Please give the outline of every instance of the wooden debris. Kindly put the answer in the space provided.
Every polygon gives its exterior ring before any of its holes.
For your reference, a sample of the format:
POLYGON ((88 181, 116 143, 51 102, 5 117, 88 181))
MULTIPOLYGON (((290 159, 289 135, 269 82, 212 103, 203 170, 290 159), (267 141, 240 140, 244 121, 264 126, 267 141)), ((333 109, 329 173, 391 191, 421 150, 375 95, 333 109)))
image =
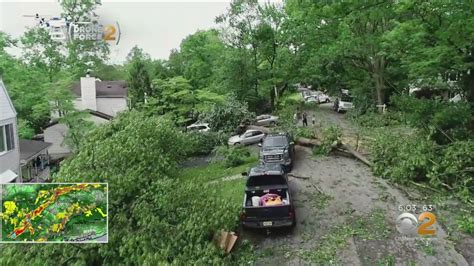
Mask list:
POLYGON ((303 176, 299 176, 293 173, 288 173, 288 176, 294 177, 295 178, 307 180, 311 178, 309 177, 303 176))
POLYGON ((322 145, 321 141, 316 139, 312 139, 304 138, 301 137, 297 139, 295 143, 302 146, 309 147, 315 147, 320 146, 322 145))
POLYGON ((222 230, 221 230, 219 235, 217 239, 217 243, 220 248, 224 250, 226 254, 230 253, 236 242, 238 237, 235 234, 235 232, 230 232, 222 230))
POLYGON ((356 158, 365 164, 369 166, 372 166, 372 163, 360 153, 354 150, 350 147, 348 145, 342 144, 339 146, 351 154, 356 158))
POLYGON ((312 183, 311 184, 320 194, 324 194, 322 190, 316 185, 312 183))

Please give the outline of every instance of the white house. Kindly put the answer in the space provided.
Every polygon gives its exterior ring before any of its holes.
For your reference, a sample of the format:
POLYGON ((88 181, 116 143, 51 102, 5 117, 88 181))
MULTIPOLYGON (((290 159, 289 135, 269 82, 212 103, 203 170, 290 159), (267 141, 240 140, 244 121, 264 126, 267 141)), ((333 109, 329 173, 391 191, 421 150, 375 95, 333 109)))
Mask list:
POLYGON ((0 183, 21 182, 20 157, 19 146, 19 142, 17 130, 17 114, 3 82, 0 77, 0 183))
POLYGON ((93 77, 87 76, 81 78, 79 83, 73 84, 72 91, 76 97, 74 101, 74 105, 77 110, 86 110, 86 109, 103 113, 115 117, 117 113, 128 109, 128 100, 127 96, 128 92, 126 81, 101 81, 93 77))
MULTIPOLYGON (((50 123, 43 131, 44 135, 44 141, 53 144, 48 148, 48 153, 50 157, 53 161, 64 158, 72 154, 72 151, 70 147, 68 147, 64 141, 69 129, 65 124, 60 123, 59 124, 57 120, 50 123)), ((88 110, 90 116, 86 119, 92 122, 97 126, 98 126, 111 120, 113 117, 103 113, 95 111, 88 110)))
MULTIPOLYGON (((91 115, 88 119, 98 126, 109 121, 120 112, 128 109, 128 91, 126 81, 102 81, 88 75, 86 77, 82 77, 79 82, 73 85, 71 89, 75 97, 73 102, 76 110, 87 110, 91 115)), ((52 160, 56 160, 66 157, 72 153, 70 148, 63 142, 68 131, 68 127, 64 124, 54 121, 44 129, 44 141, 52 143, 51 147, 49 147, 48 152, 52 160)))

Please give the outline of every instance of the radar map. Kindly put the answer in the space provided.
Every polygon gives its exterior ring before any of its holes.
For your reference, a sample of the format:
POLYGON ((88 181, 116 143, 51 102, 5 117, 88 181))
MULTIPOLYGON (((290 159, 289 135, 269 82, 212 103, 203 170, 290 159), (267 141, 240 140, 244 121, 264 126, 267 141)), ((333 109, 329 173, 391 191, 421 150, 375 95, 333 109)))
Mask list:
POLYGON ((107 228, 108 222, 108 185, 103 183, 56 184, 6 184, 0 185, 0 239, 2 243, 27 242, 55 242, 62 243, 66 242, 81 243, 108 243, 108 232, 107 228))

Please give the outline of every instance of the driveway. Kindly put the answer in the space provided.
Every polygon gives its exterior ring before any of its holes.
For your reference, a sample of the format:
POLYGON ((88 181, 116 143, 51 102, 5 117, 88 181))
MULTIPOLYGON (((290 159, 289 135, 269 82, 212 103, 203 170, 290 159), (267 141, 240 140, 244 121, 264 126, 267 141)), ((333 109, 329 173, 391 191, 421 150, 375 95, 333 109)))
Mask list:
MULTIPOLYGON (((405 265, 410 262, 419 265, 474 265, 474 258, 465 251, 474 250, 474 242, 472 237, 464 241, 468 246, 463 248, 465 257, 455 249, 455 245, 439 223, 434 224, 437 231, 436 236, 427 239, 416 237, 407 237, 398 232, 395 225, 395 220, 402 212, 398 209, 400 205, 428 205, 434 203, 414 200, 404 192, 392 186, 382 179, 374 177, 367 166, 353 159, 340 156, 314 157, 308 148, 297 146, 295 163, 292 174, 304 178, 289 177, 289 183, 296 206, 297 226, 291 230, 244 230, 243 236, 256 244, 257 265, 283 264, 288 265, 301 265, 331 263, 347 265, 373 265, 379 263, 383 265, 405 265)), ((344 120, 344 115, 335 113, 330 110, 330 104, 326 104, 316 113, 322 123, 334 122, 342 127, 344 131, 350 130, 350 123, 344 120)))

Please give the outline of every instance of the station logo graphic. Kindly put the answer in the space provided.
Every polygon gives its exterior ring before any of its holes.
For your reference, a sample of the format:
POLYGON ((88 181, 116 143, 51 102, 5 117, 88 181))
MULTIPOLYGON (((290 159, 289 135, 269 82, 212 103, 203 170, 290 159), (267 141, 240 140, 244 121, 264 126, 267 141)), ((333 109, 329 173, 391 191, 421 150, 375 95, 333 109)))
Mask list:
POLYGON ((436 235, 436 230, 434 226, 436 222, 436 217, 433 213, 429 212, 424 212, 420 214, 417 218, 414 214, 405 212, 399 215, 396 220, 396 227, 398 231, 402 234, 406 236, 432 236, 436 235))

